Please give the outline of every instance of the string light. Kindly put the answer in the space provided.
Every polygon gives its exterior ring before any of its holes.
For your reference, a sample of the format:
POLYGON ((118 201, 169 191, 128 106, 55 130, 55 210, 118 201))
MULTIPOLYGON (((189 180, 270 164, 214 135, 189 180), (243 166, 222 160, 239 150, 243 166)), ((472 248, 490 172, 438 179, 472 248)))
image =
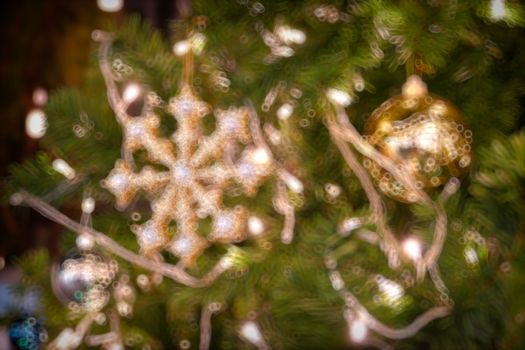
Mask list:
POLYGON ((347 236, 353 231, 356 229, 361 227, 362 225, 361 219, 357 217, 354 217, 346 219, 339 225, 338 233, 343 236, 347 236))
POLYGON ((303 31, 284 25, 280 25, 276 27, 275 32, 280 39, 286 44, 303 44, 306 40, 306 35, 303 31))
POLYGON ((67 179, 71 180, 76 177, 76 173, 75 171, 65 160, 61 159, 55 159, 52 163, 52 165, 53 169, 67 178, 67 179))
POLYGON ((121 10, 123 8, 124 2, 123 0, 97 0, 97 5, 99 9, 105 12, 117 12, 121 10))
POLYGON ((379 289, 387 304, 393 306, 397 306, 397 305, 404 295, 404 291, 403 287, 395 282, 388 279, 380 275, 376 276, 376 281, 379 289))
POLYGON ((39 109, 33 109, 29 111, 29 112, 26 118, 25 125, 27 135, 32 138, 38 139, 44 136, 47 130, 47 119, 45 114, 43 110, 39 109))
POLYGON ((254 236, 258 236, 262 234, 263 233, 265 228, 264 225, 263 221, 259 218, 255 216, 250 216, 248 220, 248 229, 250 233, 254 236))
POLYGON ((298 45, 303 44, 306 40, 306 34, 302 31, 282 24, 282 19, 278 18, 275 26, 273 32, 271 32, 263 28, 259 30, 264 42, 271 50, 271 55, 265 58, 264 62, 271 63, 277 57, 291 57, 295 52, 293 48, 289 45, 298 45))
POLYGON ((125 88, 123 94, 123 99, 126 103, 130 103, 136 100, 137 98, 141 93, 141 89, 139 85, 135 83, 129 83, 125 88))
POLYGON ((271 160, 269 153, 263 148, 257 148, 253 151, 252 158, 255 164, 262 165, 268 164, 271 160))
POLYGON ((86 251, 90 250, 94 247, 95 243, 94 239, 88 234, 85 233, 83 234, 78 235, 75 242, 80 251, 86 251))
POLYGON ((95 200, 91 197, 87 197, 83 199, 81 206, 83 213, 90 214, 94 211, 95 207, 95 200))
POLYGON ((292 114, 294 109, 292 105, 289 103, 284 103, 277 111, 277 115, 279 119, 285 120, 289 118, 292 114))
POLYGON ((365 323, 360 319, 356 319, 351 322, 350 329, 350 336, 353 342, 361 343, 367 336, 368 332, 368 329, 365 323))
POLYGON ((333 103, 342 107, 346 107, 350 105, 352 103, 352 99, 350 95, 344 91, 338 89, 332 88, 331 88, 326 91, 326 95, 329 100, 333 103))
POLYGON ((479 261, 478 254, 477 254, 475 249, 471 247, 466 247, 464 250, 464 255, 466 262, 470 265, 477 265, 479 261))
POLYGON ((36 106, 40 107, 44 106, 47 102, 48 98, 48 94, 46 90, 41 87, 37 87, 33 92, 32 98, 33 102, 36 106))
POLYGON ((505 0, 491 0, 490 7, 490 14, 491 18, 495 21, 498 21, 504 18, 505 18, 506 12, 505 4, 505 0))
POLYGON ((191 48, 190 42, 186 40, 184 40, 182 41, 176 42, 173 46, 173 51, 175 55, 179 56, 183 56, 188 53, 191 48))
POLYGON ((241 326, 240 331, 240 333, 242 337, 251 343, 255 345, 259 344, 263 342, 263 338, 260 330, 258 324, 253 321, 247 321, 241 326))
POLYGON ((403 243, 403 250, 406 255, 406 256, 415 261, 419 260, 420 259, 422 254, 422 250, 420 242, 417 239, 413 238, 407 238, 403 243))

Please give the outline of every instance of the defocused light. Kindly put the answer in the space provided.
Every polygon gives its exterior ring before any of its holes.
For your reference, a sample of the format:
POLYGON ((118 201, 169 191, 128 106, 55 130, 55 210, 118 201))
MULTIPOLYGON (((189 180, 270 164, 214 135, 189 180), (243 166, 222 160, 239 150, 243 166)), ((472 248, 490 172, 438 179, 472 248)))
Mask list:
POLYGON ((490 6, 490 14, 492 19, 497 21, 503 19, 505 16, 505 1, 503 0, 492 0, 490 6))
POLYGON ((306 37, 305 33, 300 30, 296 29, 286 26, 280 26, 276 29, 276 33, 279 38, 280 39, 286 44, 302 44, 306 41, 306 37))
POLYGON ((53 169, 64 176, 68 179, 70 180, 74 178, 76 176, 76 172, 75 171, 65 160, 61 159, 55 159, 52 163, 52 165, 53 169))
POLYGON ((84 233, 79 235, 76 239, 76 243, 77 247, 81 250, 90 250, 94 247, 95 242, 92 236, 88 234, 84 233))
POLYGON ((32 109, 28 114, 26 118, 26 124, 25 122, 26 131, 27 135, 32 138, 37 139, 42 137, 45 135, 47 128, 47 119, 45 113, 40 109, 32 109))
POLYGON ((95 205, 95 200, 91 197, 86 197, 88 198, 84 198, 81 205, 81 208, 84 213, 90 214, 94 211, 95 205))
POLYGON ((272 53, 277 56, 284 57, 292 57, 295 51, 290 47, 286 46, 278 46, 273 48, 272 49, 272 53))
POLYGON ((129 83, 125 88, 123 94, 123 100, 128 103, 130 103, 134 101, 140 94, 141 93, 141 89, 139 85, 135 83, 129 83))
POLYGON ((403 287, 395 282, 385 278, 381 276, 378 276, 382 278, 376 278, 379 290, 380 290, 386 300, 390 304, 394 304, 399 301, 403 297, 404 293, 403 287))
POLYGON ((262 335, 260 330, 258 326, 255 322, 251 321, 247 321, 241 326, 240 333, 246 340, 253 344, 260 344, 262 341, 262 335))
POLYGON ((331 88, 327 90, 326 95, 329 100, 333 103, 343 107, 346 107, 350 105, 352 101, 352 99, 349 94, 341 90, 331 88))
POLYGON ((340 225, 338 231, 340 235, 346 236, 348 235, 354 230, 361 227, 362 225, 360 218, 356 217, 351 217, 353 218, 348 218, 343 221, 340 225))
POLYGON ((264 231, 264 224, 261 219, 255 216, 250 216, 248 220, 248 229, 251 235, 257 236, 263 233, 264 231))
POLYGON ((336 184, 329 183, 324 186, 325 190, 330 198, 336 198, 340 195, 342 191, 341 187, 336 184))
POLYGON ((278 109, 277 114, 277 115, 280 119, 285 120, 289 118, 292 114, 294 109, 292 105, 289 103, 285 103, 278 109))
POLYGON ((40 107, 46 104, 48 99, 48 95, 46 90, 44 88, 38 87, 40 88, 36 88, 33 92, 32 98, 35 105, 40 107))
POLYGON ((302 193, 304 189, 304 187, 301 181, 295 177, 291 175, 289 175, 284 177, 284 180, 286 184, 290 190, 296 193, 302 193))
POLYGON ((252 155, 252 158, 255 163, 260 165, 267 164, 270 162, 270 157, 269 153, 264 149, 262 148, 259 148, 255 149, 252 155))
POLYGON ((477 265, 479 261, 478 255, 477 254, 475 250, 471 247, 468 247, 464 249, 464 256, 467 263, 471 265, 477 265))
POLYGON ((186 40, 181 41, 177 42, 173 45, 173 50, 174 54, 178 56, 182 56, 189 52, 189 51, 191 47, 190 43, 186 40))
POLYGON ((403 242, 403 250, 408 257, 413 260, 419 260, 421 257, 421 246, 420 242, 413 238, 409 238, 403 242))
POLYGON ((365 86, 365 82, 361 74, 357 73, 354 77, 353 81, 354 87, 355 90, 361 92, 359 91, 363 91, 365 86))
POLYGON ((358 319, 353 321, 350 326, 350 336, 353 342, 361 342, 366 338, 368 331, 368 329, 364 322, 358 319))
POLYGON ((97 5, 99 9, 105 12, 117 12, 121 10, 123 8, 124 2, 123 0, 97 0, 97 5))

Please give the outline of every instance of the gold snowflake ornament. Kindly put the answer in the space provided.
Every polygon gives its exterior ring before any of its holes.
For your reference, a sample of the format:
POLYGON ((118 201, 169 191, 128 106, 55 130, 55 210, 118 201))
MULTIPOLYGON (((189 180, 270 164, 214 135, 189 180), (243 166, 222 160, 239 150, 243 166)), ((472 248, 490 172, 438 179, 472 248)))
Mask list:
MULTIPOLYGON (((109 92, 110 102, 123 129, 122 159, 117 160, 114 168, 101 184, 116 197, 116 207, 122 210, 130 204, 139 192, 144 193, 151 202, 152 215, 149 220, 139 225, 132 225, 131 229, 136 234, 142 255, 153 257, 163 250, 167 250, 179 258, 182 266, 187 267, 193 264, 210 244, 229 244, 244 241, 250 232, 249 224, 251 217, 249 211, 241 205, 231 208, 223 206, 223 194, 234 186, 240 187, 246 196, 254 196, 263 182, 270 177, 275 177, 279 185, 300 182, 277 164, 260 131, 258 119, 249 107, 240 107, 214 111, 216 122, 214 133, 205 136, 202 127, 202 119, 213 110, 195 95, 190 84, 184 83, 179 94, 164 105, 154 93, 148 94, 144 100, 145 106, 141 115, 135 118, 125 113, 130 103, 120 96, 108 66, 101 63, 101 67, 109 92), (162 107, 176 119, 177 129, 169 139, 159 136, 160 119, 154 114, 154 107, 162 107), (139 172, 134 164, 132 153, 137 150, 145 150, 151 163, 162 165, 165 170, 158 170, 146 165, 139 172), (197 232, 199 219, 211 218, 211 231, 205 236, 197 232), (176 231, 173 235, 169 229, 176 224, 176 231)), ((274 200, 277 211, 285 215, 285 231, 293 230, 293 216, 290 212, 291 205, 280 190, 274 200)), ((283 241, 291 240, 291 232, 287 232, 283 241)))

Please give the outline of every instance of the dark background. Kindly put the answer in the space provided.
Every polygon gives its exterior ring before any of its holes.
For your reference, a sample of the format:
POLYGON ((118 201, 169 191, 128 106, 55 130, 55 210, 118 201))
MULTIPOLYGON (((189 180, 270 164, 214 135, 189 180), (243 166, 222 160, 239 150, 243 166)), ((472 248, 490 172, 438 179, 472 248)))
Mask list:
POLYGON ((5 192, 5 181, 9 181, 8 177, 10 164, 29 158, 39 149, 38 141, 28 137, 25 132, 25 119, 28 111, 35 107, 32 101, 32 95, 35 88, 42 87, 51 94, 53 90, 63 86, 82 85, 84 74, 92 52, 91 32, 111 21, 122 22, 128 14, 138 14, 163 32, 168 35, 170 20, 177 18, 179 12, 190 5, 190 1, 162 0, 124 0, 124 9, 115 13, 106 13, 97 8, 97 0, 3 0, 0 5, 0 54, 0 123, 0 191, 1 195, 0 212, 0 269, 15 257, 30 249, 37 247, 47 247, 53 255, 57 254, 58 235, 61 229, 33 211, 9 207, 5 192))

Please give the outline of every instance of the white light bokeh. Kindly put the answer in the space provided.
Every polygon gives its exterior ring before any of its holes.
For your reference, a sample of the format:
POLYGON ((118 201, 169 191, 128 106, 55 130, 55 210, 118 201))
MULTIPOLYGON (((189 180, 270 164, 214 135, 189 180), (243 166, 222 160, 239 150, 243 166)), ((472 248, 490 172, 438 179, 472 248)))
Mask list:
POLYGON ((255 149, 252 155, 252 158, 255 164, 264 165, 264 164, 268 164, 271 160, 269 153, 263 148, 258 148, 256 149, 255 149))
POLYGON ((260 344, 263 340, 261 332, 257 324, 253 321, 247 321, 242 325, 240 329, 240 333, 244 339, 245 338, 248 341, 253 344, 260 344))
POLYGON ((361 227, 362 226, 362 222, 360 218, 356 217, 351 217, 353 218, 348 218, 343 221, 340 225, 338 231, 340 235, 346 236, 356 229, 361 227))
POLYGON ((286 184, 290 190, 296 193, 302 193, 304 189, 304 187, 301 181, 295 177, 290 175, 284 178, 286 184))
POLYGON ((83 199, 81 206, 81 208, 84 213, 90 214, 94 211, 95 207, 95 200, 91 197, 87 197, 83 199))
POLYGON ((302 44, 304 43, 306 39, 306 35, 303 31, 283 25, 284 26, 279 26, 275 31, 280 40, 284 42, 286 44, 302 44))
POLYGON ((47 128, 47 119, 45 114, 43 110, 39 109, 31 109, 27 115, 25 125, 26 132, 28 136, 34 139, 38 139, 44 136, 46 132, 47 128))
POLYGON ((124 0, 97 0, 97 5, 100 10, 106 12, 110 12, 110 13, 119 11, 123 8, 124 2, 124 0))
POLYGON ((338 89, 331 88, 327 90, 326 95, 329 100, 333 103, 340 106, 345 107, 349 106, 352 102, 352 99, 350 95, 346 92, 338 89))
POLYGON ((409 238, 403 242, 403 250, 406 255, 407 256, 411 259, 414 260, 418 260, 421 258, 422 250, 421 244, 417 239, 413 238, 409 238))
POLYGON ((285 120, 289 118, 292 114, 294 110, 293 106, 289 103, 284 103, 277 111, 277 115, 281 120, 285 120))
POLYGON ((490 15, 493 20, 497 21, 502 19, 506 16, 505 1, 503 0, 491 0, 490 7, 490 15))
POLYGON ((47 103, 48 99, 48 95, 47 91, 43 88, 41 87, 37 87, 33 92, 32 98, 34 105, 38 106, 39 107, 43 106, 47 103))
POLYGON ((92 236, 88 234, 84 233, 79 235, 78 235, 75 242, 77 246, 80 250, 90 250, 94 247, 95 243, 95 242, 92 236))
POLYGON ((478 264, 479 260, 478 253, 477 255, 476 250, 471 247, 468 247, 464 249, 464 256, 466 261, 469 265, 473 265, 473 266, 478 264))
POLYGON ((191 48, 191 45, 189 41, 185 40, 177 42, 173 45, 173 50, 174 54, 178 56, 182 56, 188 53, 191 48))
POLYGON ((394 306, 401 300, 405 293, 405 292, 402 286, 395 282, 383 277, 384 276, 377 276, 376 279, 378 287, 384 298, 387 303, 394 306))
POLYGON ((137 98, 141 93, 141 89, 139 85, 135 83, 129 83, 125 88, 123 94, 123 100, 128 103, 130 103, 137 99, 137 98))
POLYGON ((262 234, 263 233, 265 229, 264 224, 261 219, 255 216, 250 216, 248 220, 248 229, 250 234, 254 236, 258 236, 262 234))
POLYGON ((64 176, 68 179, 70 180, 74 178, 76 176, 76 172, 75 171, 65 160, 61 159, 55 159, 52 163, 52 165, 53 169, 64 176))
POLYGON ((357 319, 352 322, 350 326, 350 336, 353 342, 362 342, 366 337, 368 333, 368 329, 364 322, 361 320, 357 319))

